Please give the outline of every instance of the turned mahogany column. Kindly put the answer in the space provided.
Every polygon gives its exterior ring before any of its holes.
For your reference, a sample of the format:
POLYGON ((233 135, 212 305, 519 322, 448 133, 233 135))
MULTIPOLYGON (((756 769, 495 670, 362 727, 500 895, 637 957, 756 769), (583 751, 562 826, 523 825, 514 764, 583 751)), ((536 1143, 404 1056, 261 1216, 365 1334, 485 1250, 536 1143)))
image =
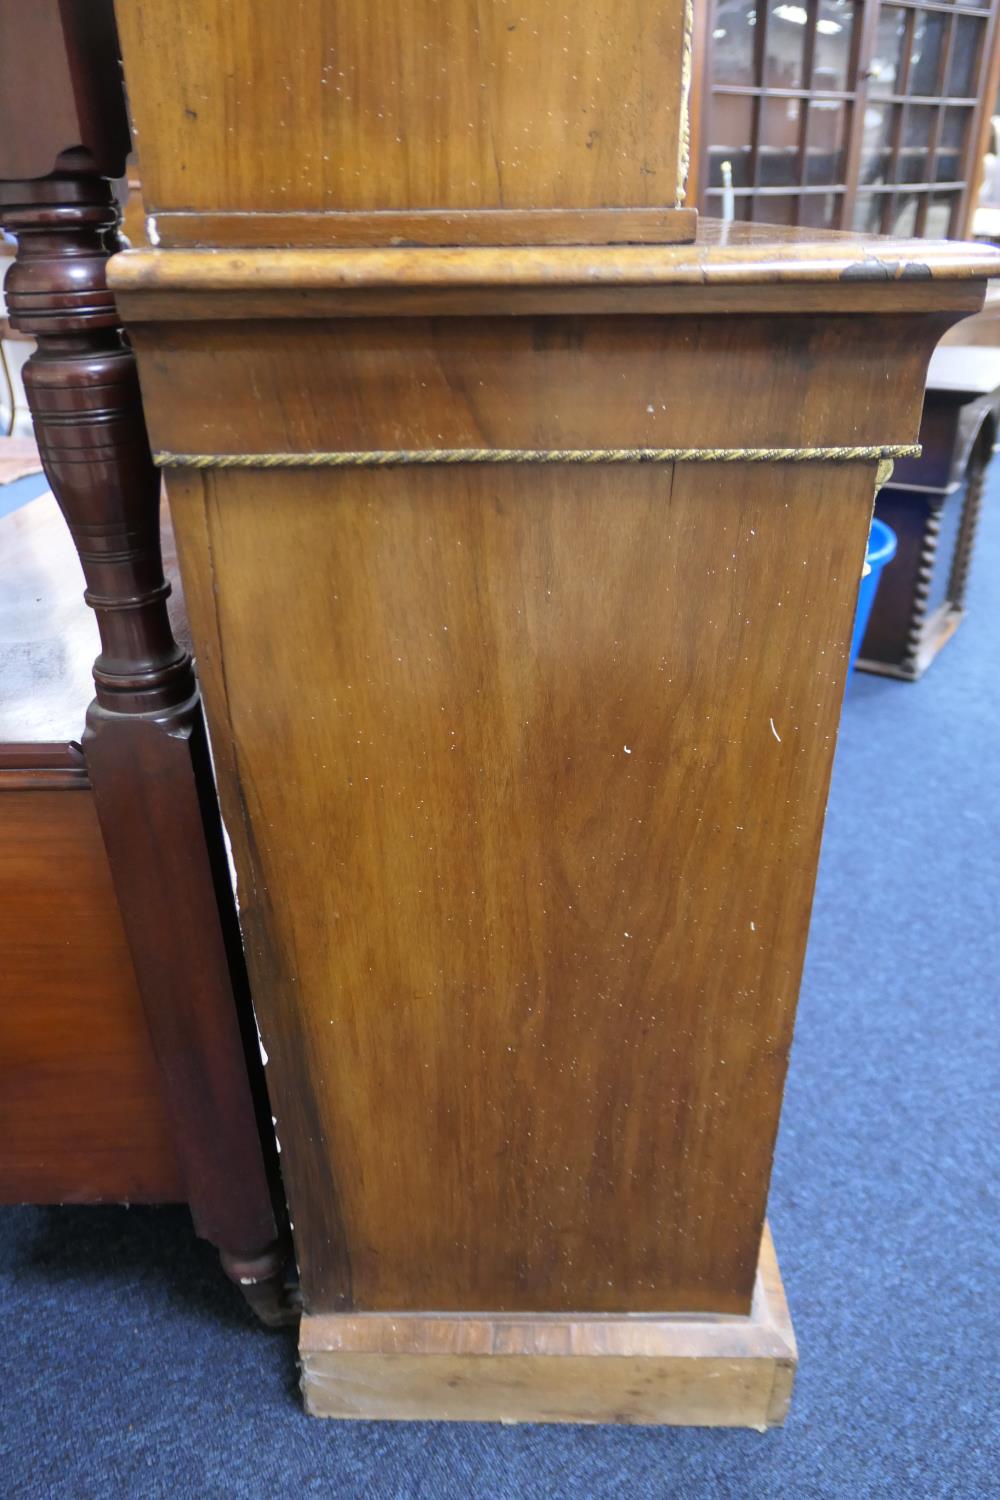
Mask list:
POLYGON ((29 51, 45 75, 54 105, 43 121, 14 115, 8 90, 0 124, 0 223, 17 238, 18 252, 5 283, 11 323, 38 340, 23 376, 45 472, 76 543, 103 646, 93 668, 96 690, 82 744, 155 1051, 165 1081, 175 1143, 196 1231, 218 1247, 224 1268, 267 1323, 288 1318, 283 1288, 286 1253, 277 1220, 277 1169, 198 691, 191 658, 171 634, 159 536, 160 482, 149 451, 134 358, 124 338, 104 274, 108 256, 119 248, 118 211, 108 178, 122 172, 128 138, 109 7, 42 2, 28 15, 5 5, 0 12, 0 84, 29 51))

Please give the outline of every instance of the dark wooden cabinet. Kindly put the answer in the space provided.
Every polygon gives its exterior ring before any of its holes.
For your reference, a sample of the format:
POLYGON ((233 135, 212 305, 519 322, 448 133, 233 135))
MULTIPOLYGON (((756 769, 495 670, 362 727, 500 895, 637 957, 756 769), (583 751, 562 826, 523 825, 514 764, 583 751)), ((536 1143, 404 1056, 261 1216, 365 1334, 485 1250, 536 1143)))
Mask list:
POLYGON ((966 605, 966 592, 986 476, 996 446, 1000 416, 1000 349, 946 344, 937 350, 931 362, 920 434, 921 455, 901 461, 877 501, 876 514, 892 528, 897 538, 897 556, 883 574, 857 662, 860 669, 911 680, 919 678, 962 622, 966 605))

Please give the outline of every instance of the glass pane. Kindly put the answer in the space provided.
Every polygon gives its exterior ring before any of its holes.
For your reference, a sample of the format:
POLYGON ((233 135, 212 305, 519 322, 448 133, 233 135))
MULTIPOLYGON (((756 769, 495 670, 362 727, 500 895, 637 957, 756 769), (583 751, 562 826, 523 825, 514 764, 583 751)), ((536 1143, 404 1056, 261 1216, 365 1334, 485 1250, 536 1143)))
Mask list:
POLYGON ((902 194, 897 201, 891 227, 891 233, 900 236, 914 235, 919 198, 917 194, 902 194))
POLYGON ((769 195, 755 198, 753 218, 755 223, 793 225, 796 221, 797 196, 793 195, 769 195))
MULTIPOLYGON (((803 102, 798 99, 769 99, 762 101, 759 148, 758 184, 762 186, 782 186, 797 183, 799 127, 803 102)), ((766 220, 763 222, 788 222, 783 220, 766 220)))
POLYGON ((767 33, 766 82, 770 88, 800 88, 804 86, 803 60, 809 15, 805 5, 794 0, 769 0, 767 33))
POLYGON ((713 81, 718 84, 739 85, 753 85, 756 81, 754 74, 754 44, 756 17, 756 0, 718 0, 715 10, 715 21, 712 37, 712 61, 713 81))
POLYGON ((908 88, 908 95, 933 96, 939 94, 939 63, 944 43, 944 31, 947 18, 942 12, 918 12, 915 19, 908 88))
POLYGON ((817 90, 846 90, 849 86, 849 70, 851 42, 855 11, 853 0, 819 0, 819 6, 815 40, 813 86, 817 90))
POLYGON ((953 209, 958 197, 956 193, 932 195, 929 202, 924 233, 928 238, 946 238, 950 235, 953 209))
POLYGON ((831 101, 813 100, 809 107, 809 116, 805 180, 808 185, 822 185, 844 182, 845 107, 831 101))
POLYGON ((891 134, 896 107, 887 105, 870 105, 865 108, 863 126, 862 149, 859 170, 859 186, 874 185, 886 182, 889 167, 891 134))
POLYGON ((879 16, 876 37, 870 66, 869 97, 878 98, 898 92, 897 87, 902 68, 902 52, 905 36, 905 14, 903 10, 892 7, 882 7, 879 16))
POLYGON ((881 232, 881 227, 884 198, 881 194, 862 194, 856 198, 853 215, 852 226, 855 230, 876 235, 881 232))
POLYGON ((963 162, 966 134, 971 116, 971 108, 954 107, 945 109, 936 163, 935 176, 936 181, 963 181, 963 162))
POLYGON ((976 78, 978 57, 985 41, 985 22, 978 18, 959 15, 955 22, 955 34, 946 91, 950 96, 971 98, 976 96, 976 78))
POLYGON ((722 187, 722 161, 729 160, 732 166, 732 180, 735 187, 750 185, 750 172, 753 102, 749 96, 713 95, 712 106, 712 143, 709 154, 709 186, 722 187))
POLYGON ((928 181, 929 161, 928 149, 936 110, 933 106, 908 106, 904 117, 902 138, 898 163, 897 180, 904 183, 918 183, 928 181))
POLYGON ((842 195, 831 193, 828 194, 803 194, 800 203, 800 224, 815 228, 838 228, 841 209, 842 195))

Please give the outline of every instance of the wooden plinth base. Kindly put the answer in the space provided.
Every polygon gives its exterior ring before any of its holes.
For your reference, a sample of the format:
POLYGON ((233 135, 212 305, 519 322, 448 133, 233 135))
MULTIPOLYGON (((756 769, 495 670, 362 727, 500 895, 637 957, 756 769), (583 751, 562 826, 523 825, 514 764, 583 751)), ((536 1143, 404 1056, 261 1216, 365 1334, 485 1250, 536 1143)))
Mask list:
POLYGON ((362 1314, 305 1316, 299 1333, 303 1393, 311 1415, 355 1419, 574 1422, 754 1427, 760 1431, 782 1423, 787 1413, 798 1355, 770 1233, 765 1227, 751 1313, 748 1317, 696 1315, 602 1315, 362 1314))

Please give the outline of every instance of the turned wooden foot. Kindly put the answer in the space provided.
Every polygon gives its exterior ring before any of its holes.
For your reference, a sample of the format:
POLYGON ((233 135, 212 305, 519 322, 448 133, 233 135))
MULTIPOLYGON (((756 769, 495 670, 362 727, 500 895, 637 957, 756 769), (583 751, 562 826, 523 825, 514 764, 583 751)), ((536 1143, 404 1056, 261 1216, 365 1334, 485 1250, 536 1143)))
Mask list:
POLYGON ((297 1324, 301 1311, 297 1284, 294 1278, 294 1267, 287 1244, 277 1241, 259 1254, 246 1255, 220 1250, 220 1260, 226 1275, 237 1286, 260 1321, 270 1328, 297 1324))

